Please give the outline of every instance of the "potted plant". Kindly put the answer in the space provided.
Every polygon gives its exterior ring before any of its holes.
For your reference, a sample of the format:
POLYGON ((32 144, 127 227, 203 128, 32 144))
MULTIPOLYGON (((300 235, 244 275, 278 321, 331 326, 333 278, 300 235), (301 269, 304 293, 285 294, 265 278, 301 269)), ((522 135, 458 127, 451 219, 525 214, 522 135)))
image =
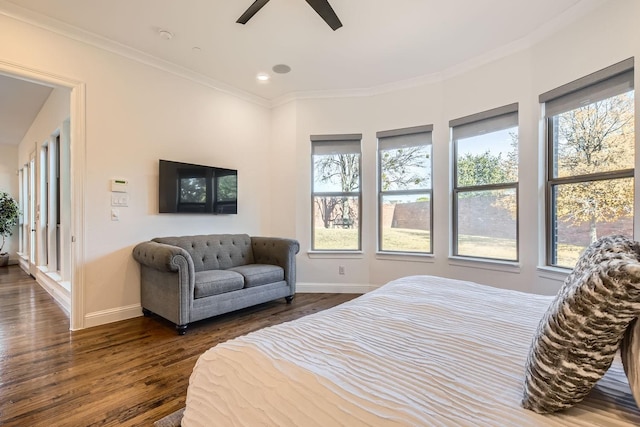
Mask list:
POLYGON ((19 214, 19 208, 17 203, 13 197, 7 193, 0 191, 0 234, 2 237, 2 241, 0 245, 0 267, 8 265, 9 255, 7 252, 2 252, 7 236, 11 236, 13 234, 13 230, 17 223, 19 214))

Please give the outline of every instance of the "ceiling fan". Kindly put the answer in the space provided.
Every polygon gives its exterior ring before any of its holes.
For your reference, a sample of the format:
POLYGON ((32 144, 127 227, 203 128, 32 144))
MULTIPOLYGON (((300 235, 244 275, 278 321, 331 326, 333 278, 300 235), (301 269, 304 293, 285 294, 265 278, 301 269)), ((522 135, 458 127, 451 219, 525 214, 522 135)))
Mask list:
MULTIPOLYGON (((306 0, 307 2, 320 16, 334 31, 343 26, 342 24, 331 6, 327 0, 306 0)), ((245 24, 270 0, 255 0, 253 4, 240 16, 236 22, 241 24, 245 24)))

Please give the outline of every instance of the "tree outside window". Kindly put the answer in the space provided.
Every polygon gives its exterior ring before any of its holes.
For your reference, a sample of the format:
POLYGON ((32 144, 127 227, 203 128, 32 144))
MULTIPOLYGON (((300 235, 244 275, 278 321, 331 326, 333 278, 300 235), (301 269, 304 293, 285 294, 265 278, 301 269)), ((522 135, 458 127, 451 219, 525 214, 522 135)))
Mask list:
POLYGON ((518 122, 517 103, 451 121, 454 154, 453 247, 453 255, 457 256, 512 261, 518 261, 518 122))
POLYGON ((585 93, 587 101, 569 103, 569 110, 553 112, 548 118, 550 149, 551 159, 548 185, 550 196, 550 248, 547 262, 554 266, 572 268, 583 250, 591 243, 606 235, 615 234, 633 235, 634 176, 635 144, 634 115, 634 91, 627 86, 624 92, 598 99, 598 92, 605 88, 605 95, 611 95, 612 91, 621 91, 616 87, 608 88, 606 82, 585 93))
POLYGON ((431 229, 432 225, 432 191, 431 174, 432 168, 431 125, 378 132, 379 222, 379 238, 378 247, 381 252, 432 253, 431 229))
POLYGON ((313 194, 312 199, 313 225, 312 250, 339 250, 349 251, 360 250, 361 246, 360 226, 361 222, 360 213, 360 183, 361 179, 360 170, 360 134, 349 135, 328 135, 312 136, 312 175, 313 194))

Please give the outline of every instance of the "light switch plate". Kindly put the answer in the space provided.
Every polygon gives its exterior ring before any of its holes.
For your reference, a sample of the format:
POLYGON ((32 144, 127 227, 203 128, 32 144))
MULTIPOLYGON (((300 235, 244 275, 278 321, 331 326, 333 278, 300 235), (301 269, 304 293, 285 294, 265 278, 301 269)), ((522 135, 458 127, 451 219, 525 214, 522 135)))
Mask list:
POLYGON ((112 193, 111 198, 111 206, 126 207, 128 206, 129 195, 126 193, 112 193))

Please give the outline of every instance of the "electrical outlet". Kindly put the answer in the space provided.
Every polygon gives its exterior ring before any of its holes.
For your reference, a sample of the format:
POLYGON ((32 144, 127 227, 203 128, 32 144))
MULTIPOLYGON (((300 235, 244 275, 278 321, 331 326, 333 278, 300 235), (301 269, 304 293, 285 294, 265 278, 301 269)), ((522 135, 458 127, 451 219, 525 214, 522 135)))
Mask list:
POLYGON ((343 275, 345 274, 345 270, 344 266, 339 266, 338 271, 339 275, 343 275))

